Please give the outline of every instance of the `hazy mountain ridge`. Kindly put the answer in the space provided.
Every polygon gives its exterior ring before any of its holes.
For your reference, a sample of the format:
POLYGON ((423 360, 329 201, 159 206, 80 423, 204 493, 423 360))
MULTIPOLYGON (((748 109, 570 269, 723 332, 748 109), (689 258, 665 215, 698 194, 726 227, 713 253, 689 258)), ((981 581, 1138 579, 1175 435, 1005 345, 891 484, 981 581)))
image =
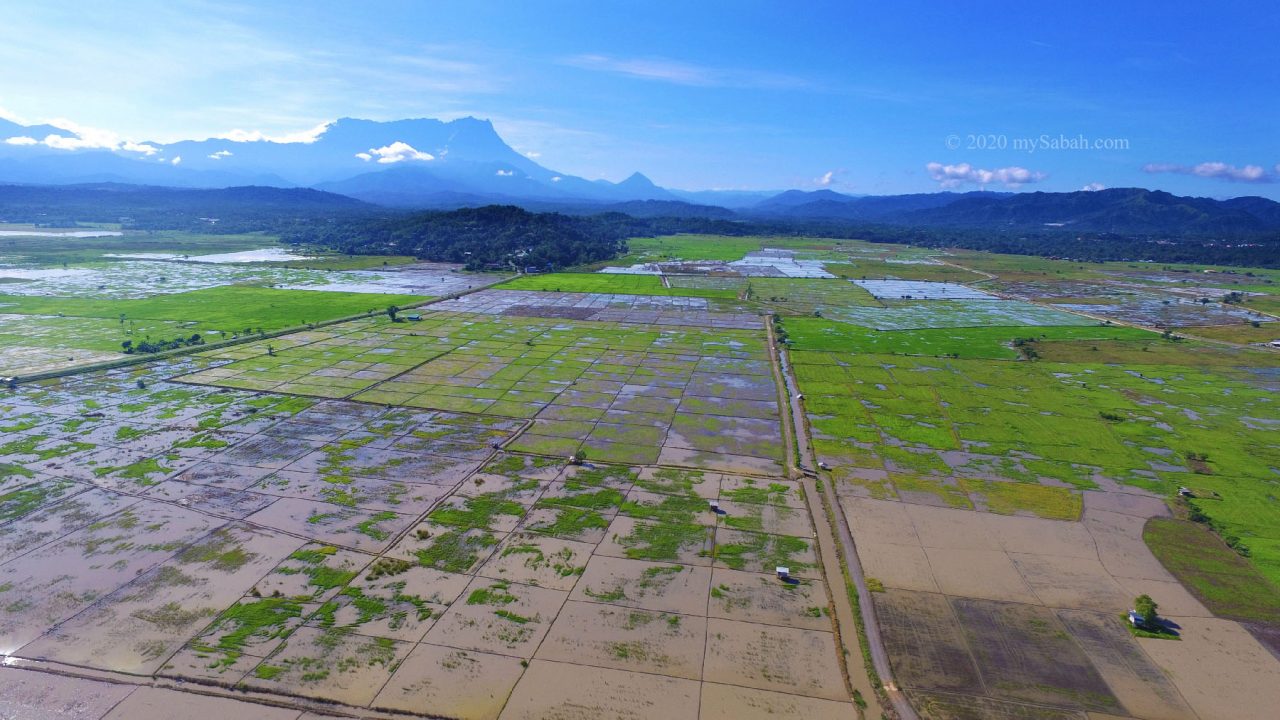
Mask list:
POLYGON ((468 117, 446 122, 432 119, 414 119, 385 122, 343 118, 328 124, 307 142, 282 142, 277 140, 216 138, 165 143, 139 143, 130 149, 54 148, 43 141, 50 135, 80 139, 74 131, 50 126, 24 126, 0 120, 0 181, 16 183, 74 184, 105 182, 211 188, 253 184, 282 187, 314 186, 377 202, 393 197, 393 204, 413 204, 418 197, 442 191, 496 197, 520 197, 605 202, 676 199, 637 172, 622 182, 592 181, 547 169, 504 143, 489 121, 468 117))
POLYGON ((262 187, 308 187, 386 207, 448 209, 504 204, 575 214, 615 211, 642 217, 661 216, 802 223, 829 222, 913 227, 1031 231, 1055 229, 1142 235, 1247 235, 1280 231, 1280 204, 1258 196, 1223 200, 1175 196, 1161 191, 1127 188, 1059 193, 946 192, 885 196, 848 195, 825 188, 812 191, 672 191, 659 187, 638 171, 621 182, 592 181, 548 169, 506 144, 489 121, 468 117, 454 120, 412 119, 382 122, 344 117, 288 142, 258 138, 224 139, 119 145, 117 149, 67 148, 68 143, 87 143, 77 132, 52 125, 26 126, 0 119, 0 182, 47 185, 101 183, 193 188, 262 187))
POLYGON ((1059 228, 1066 230, 1128 234, 1211 235, 1215 234, 1262 233, 1280 230, 1280 204, 1262 197, 1244 197, 1225 200, 1176 196, 1169 193, 1138 188, 1119 188, 1096 191, 1012 193, 977 192, 853 197, 827 191, 808 193, 789 191, 757 204, 748 212, 755 216, 816 220, 831 219, 917 227, 980 228, 1029 231, 1059 228))

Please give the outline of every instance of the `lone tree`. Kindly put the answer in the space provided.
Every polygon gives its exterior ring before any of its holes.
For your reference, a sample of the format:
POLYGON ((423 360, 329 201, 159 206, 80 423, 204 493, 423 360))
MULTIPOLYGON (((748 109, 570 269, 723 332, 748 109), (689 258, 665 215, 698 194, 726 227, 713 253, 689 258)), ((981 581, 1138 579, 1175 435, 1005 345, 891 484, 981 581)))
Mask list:
POLYGON ((1142 618, 1142 625, 1147 628, 1154 628, 1159 626, 1157 613, 1158 607, 1157 603, 1147 594, 1142 594, 1135 599, 1134 604, 1134 609, 1142 618))
POLYGON ((396 305, 392 305, 387 308, 386 312, 388 316, 392 322, 398 322, 397 315, 400 309, 396 305))

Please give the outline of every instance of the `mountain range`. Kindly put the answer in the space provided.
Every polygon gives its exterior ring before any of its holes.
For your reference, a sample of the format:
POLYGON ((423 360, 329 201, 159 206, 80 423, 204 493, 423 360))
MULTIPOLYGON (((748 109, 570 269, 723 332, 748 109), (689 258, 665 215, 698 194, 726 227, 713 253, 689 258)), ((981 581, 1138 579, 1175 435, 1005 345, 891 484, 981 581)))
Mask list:
MULTIPOLYGON (((855 196, 830 191, 738 192, 666 190, 637 172, 621 182, 595 181, 548 169, 506 144, 489 121, 468 117, 455 120, 413 119, 384 122, 342 118, 288 142, 247 135, 170 143, 121 143, 52 124, 26 126, 0 118, 0 183, 27 185, 89 185, 102 189, 115 184, 200 189, 252 186, 313 189, 311 194, 271 196, 272 203, 295 197, 312 206, 331 193, 335 208, 350 198, 385 207, 442 209, 497 204, 581 214, 615 211, 638 217, 670 217, 1027 231, 1058 229, 1129 234, 1213 235, 1270 233, 1280 229, 1280 204, 1258 196, 1222 200, 1175 196, 1165 192, 1131 188, 1056 193, 944 192, 889 196, 855 196)), ((0 203, 15 193, 0 193, 0 203)))
POLYGON ((384 122, 345 118, 330 123, 304 141, 285 142, 251 137, 117 144, 113 147, 97 147, 72 129, 48 125, 26 126, 0 119, 0 182, 57 184, 120 183, 199 188, 257 185, 280 187, 311 187, 389 205, 432 205, 437 194, 568 201, 615 202, 677 199, 638 172, 618 183, 589 180, 545 168, 503 142, 489 121, 467 117, 447 122, 431 119, 414 119, 384 122))

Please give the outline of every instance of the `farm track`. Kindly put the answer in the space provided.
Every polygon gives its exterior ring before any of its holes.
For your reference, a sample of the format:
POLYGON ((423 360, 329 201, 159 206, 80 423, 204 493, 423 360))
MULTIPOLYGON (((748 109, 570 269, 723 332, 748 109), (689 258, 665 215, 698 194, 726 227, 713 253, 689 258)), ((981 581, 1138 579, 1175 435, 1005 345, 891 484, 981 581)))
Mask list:
POLYGON ((783 351, 779 347, 771 322, 767 322, 768 342, 775 380, 781 395, 780 400, 791 418, 784 425, 784 441, 789 470, 801 482, 816 534, 820 558, 836 614, 838 634, 846 677, 851 687, 866 703, 866 709, 859 709, 860 716, 873 718, 892 713, 902 720, 917 720, 918 716, 903 693, 892 683, 888 655, 882 640, 870 597, 852 539, 829 482, 819 490, 816 473, 805 468, 806 461, 816 470, 801 402, 793 402, 795 384, 783 351), (892 706, 891 710, 880 705, 881 694, 867 672, 858 670, 858 659, 864 657, 860 634, 864 635, 871 657, 873 667, 892 706), (835 588, 846 584, 851 579, 858 594, 862 621, 860 625, 847 593, 835 588))

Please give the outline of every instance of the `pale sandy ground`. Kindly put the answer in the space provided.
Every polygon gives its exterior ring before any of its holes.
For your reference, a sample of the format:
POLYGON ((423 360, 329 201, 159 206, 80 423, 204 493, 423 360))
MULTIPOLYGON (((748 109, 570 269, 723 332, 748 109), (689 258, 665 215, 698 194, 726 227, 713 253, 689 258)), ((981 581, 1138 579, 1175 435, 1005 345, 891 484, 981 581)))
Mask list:
MULTIPOLYGON (((1280 663, 1237 622, 1215 618, 1161 566, 1142 541, 1142 527, 1148 517, 1168 514, 1161 500, 1136 493, 1086 492, 1082 520, 1073 522, 1009 516, 856 497, 841 498, 867 575, 881 580, 887 588, 1042 606, 1052 608, 1093 662, 1129 715, 1154 720, 1181 718, 1206 720, 1280 717, 1280 663), (1161 614, 1182 626, 1182 641, 1128 640, 1119 623, 1102 628, 1129 608, 1134 596, 1148 592, 1160 602, 1161 614), (1094 638, 1121 638, 1104 644, 1094 638)), ((1090 718, 1107 718, 1107 714, 1089 713, 1090 718)))
POLYGON ((1177 643, 1157 640, 1140 640, 1141 645, 1166 671, 1201 718, 1218 718, 1238 720, 1272 720, 1280 714, 1280 663, 1238 623, 1228 620, 1193 617, 1173 617, 1181 627, 1182 641, 1177 643))

